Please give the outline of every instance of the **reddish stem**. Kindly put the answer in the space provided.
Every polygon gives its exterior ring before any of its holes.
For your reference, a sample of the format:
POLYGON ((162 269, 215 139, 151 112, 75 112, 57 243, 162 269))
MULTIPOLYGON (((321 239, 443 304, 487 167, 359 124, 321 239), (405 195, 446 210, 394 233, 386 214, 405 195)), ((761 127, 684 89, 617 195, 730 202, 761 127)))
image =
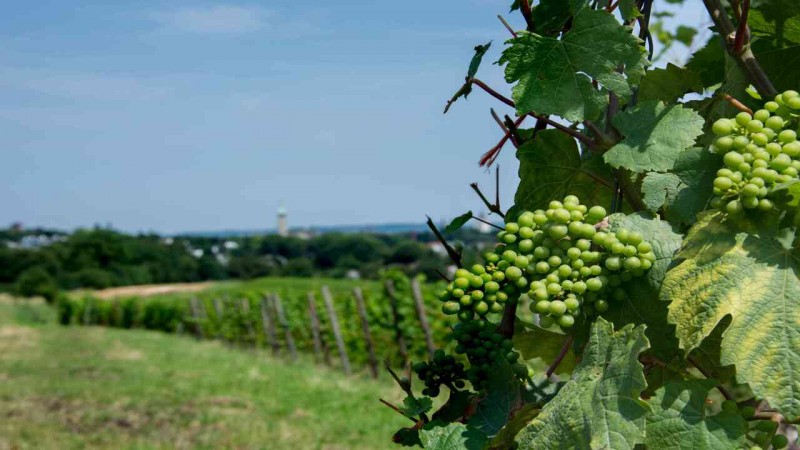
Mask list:
POLYGON ((741 14, 736 33, 734 43, 734 51, 737 55, 742 51, 746 40, 749 40, 749 31, 747 23, 748 19, 750 0, 743 0, 741 14))
POLYGON ((555 371, 565 357, 574 340, 574 336, 570 335, 564 343, 559 353, 548 369, 546 373, 546 377, 549 378, 555 371))

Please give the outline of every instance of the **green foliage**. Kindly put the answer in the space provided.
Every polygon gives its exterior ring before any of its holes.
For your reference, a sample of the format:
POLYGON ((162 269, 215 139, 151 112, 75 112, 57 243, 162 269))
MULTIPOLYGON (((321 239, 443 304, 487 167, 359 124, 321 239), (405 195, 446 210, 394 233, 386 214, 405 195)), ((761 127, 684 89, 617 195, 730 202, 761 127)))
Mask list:
POLYGON ((517 151, 517 157, 520 161, 519 176, 520 180, 515 196, 515 208, 533 210, 546 206, 552 200, 562 199, 569 194, 575 195, 590 204, 609 204, 613 190, 613 178, 611 170, 603 164, 602 159, 593 155, 581 155, 575 140, 557 130, 545 130, 538 133, 536 139, 523 144, 517 151))
POLYGON ((604 161, 613 167, 621 167, 634 172, 656 171, 663 172, 672 169, 680 154, 694 144, 695 140, 702 132, 703 119, 694 111, 679 105, 667 105, 658 101, 643 101, 630 110, 624 112, 614 117, 614 126, 624 135, 624 139, 611 148, 604 156, 604 161))
POLYGON ((765 227, 748 232, 720 213, 708 213, 692 228, 679 255, 683 262, 668 273, 661 291, 661 298, 669 303, 669 321, 675 325, 682 348, 688 351, 696 349, 726 315, 733 318, 722 339, 720 361, 723 365, 734 364, 739 382, 747 383, 756 395, 769 401, 771 405, 789 417, 800 417, 800 380, 794 375, 800 368, 796 350, 800 344, 800 329, 796 326, 800 309, 800 284, 796 252, 782 244, 777 233, 765 227))
POLYGON ((706 401, 709 390, 714 388, 714 380, 690 380, 670 383, 659 389, 649 401, 653 414, 647 418, 646 443, 650 448, 667 449, 686 449, 725 450, 744 447, 746 443, 745 434, 747 427, 744 418, 736 412, 721 411, 714 415, 708 415, 706 401))
POLYGON ((39 266, 34 266, 22 272, 16 282, 16 290, 20 295, 28 297, 40 296, 44 298, 51 303, 55 298, 58 292, 58 287, 54 278, 43 268, 39 266))
POLYGON ((583 9, 574 16, 571 29, 558 39, 520 31, 518 37, 509 41, 510 45, 504 52, 499 62, 506 65, 505 73, 508 83, 518 82, 513 89, 513 95, 519 114, 526 114, 532 111, 542 114, 556 114, 570 121, 596 120, 607 103, 607 94, 592 87, 592 79, 596 80, 602 87, 623 97, 629 96, 644 74, 644 69, 647 64, 646 53, 639 40, 615 20, 613 16, 604 12, 583 9), (616 70, 623 67, 622 74, 616 70))
POLYGON ((644 334, 644 327, 634 327, 630 325, 615 332, 612 325, 600 318, 592 328, 589 341, 583 356, 570 380, 517 437, 520 447, 532 449, 587 448, 630 449, 643 441, 645 422, 650 407, 637 396, 646 386, 642 366, 638 361, 638 355, 648 347, 648 341, 644 334))

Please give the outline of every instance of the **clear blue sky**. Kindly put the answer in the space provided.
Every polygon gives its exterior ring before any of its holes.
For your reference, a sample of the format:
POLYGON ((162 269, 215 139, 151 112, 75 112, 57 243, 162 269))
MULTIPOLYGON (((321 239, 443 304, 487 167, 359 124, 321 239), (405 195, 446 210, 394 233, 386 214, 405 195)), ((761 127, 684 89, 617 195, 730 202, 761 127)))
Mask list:
MULTIPOLYGON (((100 223, 129 231, 152 230, 167 233, 190 230, 272 228, 279 203, 285 201, 292 226, 423 221, 425 213, 442 220, 481 206, 467 184, 476 180, 491 193, 492 176, 477 167, 478 156, 499 140, 498 128, 489 115, 489 105, 510 114, 478 91, 443 116, 441 107, 462 81, 474 45, 492 40, 495 44, 478 76, 507 93, 495 61, 507 33, 494 16, 507 12, 507 3, 485 0, 462 1, 342 2, 311 4, 281 1, 236 3, 172 1, 44 1, 4 3, 0 27, 0 227, 17 220, 27 225, 68 229, 100 223)), ((517 167, 510 145, 500 159, 503 199, 507 207, 513 197, 517 167)), ((677 20, 697 23, 699 4, 683 8, 677 20)), ((505 15, 518 26, 516 15, 505 15)))

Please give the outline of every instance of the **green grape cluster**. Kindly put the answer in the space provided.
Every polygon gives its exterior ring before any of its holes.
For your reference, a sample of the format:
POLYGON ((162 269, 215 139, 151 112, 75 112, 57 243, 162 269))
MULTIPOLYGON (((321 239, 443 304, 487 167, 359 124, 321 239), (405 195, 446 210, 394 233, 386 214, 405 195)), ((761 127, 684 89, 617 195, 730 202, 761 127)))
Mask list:
POLYGON ((481 389, 488 378, 494 364, 502 358, 506 359, 512 366, 515 373, 521 380, 531 376, 529 369, 526 365, 519 362, 520 354, 513 349, 512 341, 504 337, 493 323, 482 320, 473 320, 456 324, 453 329, 452 338, 458 342, 455 352, 461 354, 466 354, 470 362, 470 368, 466 370, 466 377, 476 389, 481 389))
POLYGON ((414 364, 413 369, 420 379, 427 386, 423 389, 422 394, 427 396, 434 397, 438 396, 442 385, 459 389, 464 387, 464 380, 466 376, 464 365, 457 361, 453 356, 445 354, 443 350, 438 349, 434 354, 432 361, 428 362, 425 361, 414 364))
POLYGON ((792 89, 776 96, 774 100, 766 102, 763 108, 753 113, 741 112, 732 119, 724 118, 717 120, 712 127, 712 132, 717 136, 712 147, 716 152, 723 155, 724 168, 719 170, 714 181, 712 206, 733 215, 743 214, 747 210, 771 211, 776 205, 769 197, 773 186, 797 179, 800 171, 800 143, 797 139, 797 119, 800 114, 800 94, 792 89))
POLYGON ((500 243, 493 252, 485 255, 487 265, 475 265, 470 271, 462 269, 456 273, 456 278, 442 295, 444 313, 457 315, 462 322, 484 317, 488 314, 502 311, 505 303, 516 302, 523 293, 531 300, 531 311, 539 314, 540 324, 547 328, 557 323, 564 330, 571 328, 579 318, 605 312, 611 301, 624 299, 626 295, 621 285, 635 277, 643 275, 656 260, 652 245, 644 240, 640 233, 623 229, 613 233, 600 225, 606 214, 605 209, 599 206, 588 207, 582 204, 576 196, 569 195, 563 201, 552 201, 547 210, 526 211, 520 214, 516 222, 509 222, 498 235, 500 243))

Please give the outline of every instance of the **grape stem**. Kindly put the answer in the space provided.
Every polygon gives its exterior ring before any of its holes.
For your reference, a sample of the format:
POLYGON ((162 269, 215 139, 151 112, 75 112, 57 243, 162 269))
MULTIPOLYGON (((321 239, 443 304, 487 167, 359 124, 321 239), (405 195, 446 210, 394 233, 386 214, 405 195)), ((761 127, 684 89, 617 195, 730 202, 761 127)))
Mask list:
POLYGON ((379 401, 388 407, 392 409, 404 417, 408 418, 410 420, 416 424, 417 420, 412 417, 407 415, 401 410, 396 406, 383 399, 379 399, 379 401))
POLYGON ((470 186, 476 193, 484 203, 490 212, 498 215, 503 218, 505 218, 505 215, 497 204, 492 204, 486 197, 482 192, 478 186, 477 182, 472 182, 474 183, 470 183, 470 186))
POLYGON ((513 337, 514 331, 514 324, 518 302, 519 301, 507 304, 504 309, 503 316, 499 325, 498 326, 497 331, 506 338, 509 339, 513 337))
POLYGON ((551 364, 548 368, 545 376, 549 379, 558 367, 565 357, 574 340, 574 336, 570 334, 563 344, 561 349, 555 360, 551 364))
POLYGON ((763 98, 772 98, 777 95, 777 91, 760 65, 752 51, 749 47, 745 46, 737 53, 734 48, 735 42, 731 42, 731 37, 734 36, 735 30, 720 0, 702 0, 709 14, 719 32, 725 41, 725 46, 727 51, 734 59, 746 75, 748 79, 756 88, 763 98))
MULTIPOLYGON (((413 399, 417 399, 416 398, 413 393, 411 386, 411 374, 409 369, 408 381, 407 382, 400 379, 395 372, 391 368, 388 360, 384 360, 385 367, 392 377, 406 394, 413 399)), ((419 418, 425 423, 429 423, 429 418, 425 413, 421 413, 419 418)), ((397 411, 407 417, 405 414, 400 411, 397 411)), ((393 407, 386 402, 385 402, 389 407, 393 407)), ((417 421, 412 418, 416 424, 417 421)), ((397 407, 392 408, 397 410, 397 407)))
POLYGON ((737 54, 742 52, 746 40, 749 41, 749 29, 747 23, 750 4, 750 0, 743 0, 741 7, 741 12, 738 18, 739 21, 735 36, 733 50, 737 54))
POLYGON ((476 216, 472 216, 472 219, 476 220, 490 226, 502 231, 504 228, 485 220, 480 218, 476 216))
POLYGON ((528 0, 519 0, 519 7, 522 14, 525 20, 527 25, 527 29, 530 31, 534 31, 534 25, 532 17, 532 12, 530 4, 528 0))
POLYGON ((741 111, 746 112, 751 115, 754 113, 751 109, 729 94, 724 93, 719 96, 728 102, 733 106, 741 111))
POLYGON ((497 15, 498 18, 509 32, 513 35, 512 36, 516 38, 517 34, 509 24, 502 16, 503 15, 497 15))
MULTIPOLYGON (((687 361, 691 363, 706 379, 713 379, 713 376, 702 367, 694 357, 688 355, 687 361)), ((718 384, 716 387, 721 394, 728 400, 735 400, 734 396, 723 386, 718 384)))
MULTIPOLYGON (((505 143, 511 136, 511 131, 507 130, 504 135, 498 143, 493 147, 483 154, 479 161, 479 166, 490 166, 496 159, 505 143)), ((524 121, 526 116, 521 116, 513 123, 518 126, 524 121)))
POLYGON ((428 215, 427 218, 427 222, 426 222, 428 226, 440 242, 441 242, 450 258, 459 268, 462 267, 461 262, 461 254, 452 247, 446 240, 428 215))

